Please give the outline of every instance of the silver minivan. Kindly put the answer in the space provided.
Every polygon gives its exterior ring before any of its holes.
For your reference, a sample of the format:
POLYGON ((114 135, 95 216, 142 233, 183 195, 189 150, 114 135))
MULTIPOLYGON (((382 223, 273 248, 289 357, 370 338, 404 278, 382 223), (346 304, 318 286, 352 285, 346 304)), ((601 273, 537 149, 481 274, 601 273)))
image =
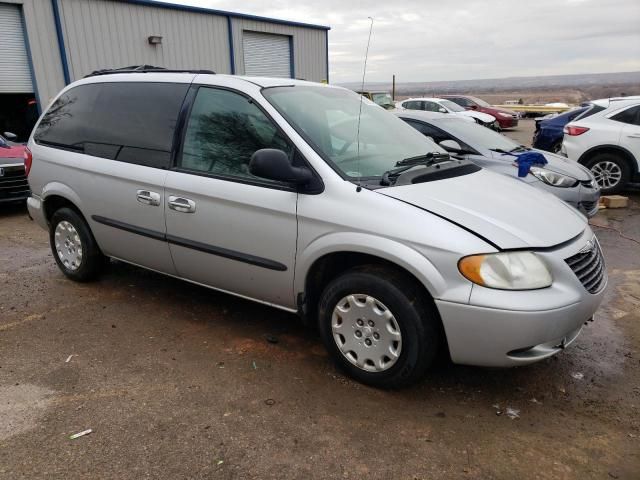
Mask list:
POLYGON ((49 232, 54 257, 63 274, 76 281, 95 279, 109 257, 298 314, 317 328, 335 362, 357 380, 380 387, 398 387, 418 380, 441 350, 457 363, 486 366, 520 366, 552 356, 573 342, 601 303, 607 280, 601 249, 584 216, 550 194, 466 161, 451 158, 444 150, 393 115, 347 89, 294 80, 159 71, 142 73, 99 73, 67 86, 42 116, 29 141, 26 163, 32 194, 28 201, 30 216, 49 232))

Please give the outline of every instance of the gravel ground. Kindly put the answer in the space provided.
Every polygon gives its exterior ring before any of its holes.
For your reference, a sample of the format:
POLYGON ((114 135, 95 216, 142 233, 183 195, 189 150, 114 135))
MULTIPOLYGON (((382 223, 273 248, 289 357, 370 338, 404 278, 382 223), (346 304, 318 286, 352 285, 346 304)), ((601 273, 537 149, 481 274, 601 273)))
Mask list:
POLYGON ((610 281, 604 305, 573 346, 556 357, 531 366, 512 369, 484 369, 440 364, 418 386, 400 391, 380 391, 357 384, 335 370, 314 332, 302 328, 295 316, 119 263, 112 263, 106 275, 95 283, 75 284, 60 274, 49 251, 46 233, 27 218, 23 207, 0 207, 0 478, 109 478, 324 479, 329 478, 430 479, 434 478, 499 479, 638 478, 640 459, 640 245, 619 235, 640 239, 640 191, 635 190, 630 208, 604 211, 592 220, 599 238, 605 251, 610 281), (69 435, 91 428, 93 433, 72 441, 69 435))

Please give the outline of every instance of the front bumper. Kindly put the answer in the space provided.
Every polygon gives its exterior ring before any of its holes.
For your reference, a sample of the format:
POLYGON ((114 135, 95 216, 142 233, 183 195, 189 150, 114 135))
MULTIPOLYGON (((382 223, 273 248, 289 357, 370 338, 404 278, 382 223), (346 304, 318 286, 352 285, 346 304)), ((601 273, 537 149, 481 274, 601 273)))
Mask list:
POLYGON ((551 268, 554 279, 553 286, 544 289, 527 291, 508 291, 494 290, 474 285, 469 304, 465 304, 436 300, 436 304, 442 319, 451 357, 454 363, 482 366, 503 367, 529 364, 554 355, 572 343, 578 336, 584 323, 592 318, 602 300, 606 287, 606 272, 603 285, 599 292, 592 294, 587 291, 564 260, 577 253, 593 235, 588 229, 579 239, 554 251, 537 252, 551 268))
POLYGON ((513 128, 518 126, 518 119, 516 118, 508 118, 497 116, 496 119, 498 122, 501 128, 513 128))

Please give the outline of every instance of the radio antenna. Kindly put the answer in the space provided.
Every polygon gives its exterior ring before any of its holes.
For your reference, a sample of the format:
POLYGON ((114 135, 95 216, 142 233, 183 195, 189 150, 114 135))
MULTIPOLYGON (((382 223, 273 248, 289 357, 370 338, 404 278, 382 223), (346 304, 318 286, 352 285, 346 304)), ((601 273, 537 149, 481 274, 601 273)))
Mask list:
POLYGON ((366 71, 369 48, 372 32, 373 23, 374 21, 372 17, 367 17, 370 21, 370 27, 366 50, 364 61, 363 73, 360 92, 361 92, 360 98, 359 111, 357 125, 357 160, 358 178, 358 182, 357 191, 360 192, 362 188, 361 182, 362 176, 360 170, 360 142, 359 138, 360 130, 360 125, 362 108, 366 71))

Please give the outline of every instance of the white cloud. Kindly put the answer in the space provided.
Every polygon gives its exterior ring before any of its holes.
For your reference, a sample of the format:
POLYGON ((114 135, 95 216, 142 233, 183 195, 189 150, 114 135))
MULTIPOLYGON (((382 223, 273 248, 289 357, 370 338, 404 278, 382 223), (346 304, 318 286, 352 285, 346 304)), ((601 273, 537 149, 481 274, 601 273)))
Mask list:
POLYGON ((331 26, 329 34, 330 76, 332 82, 356 81, 360 79, 369 28, 369 16, 375 18, 368 65, 368 81, 387 81, 395 72, 399 81, 425 81, 488 78, 509 76, 587 73, 640 70, 640 0, 610 0, 606 2, 586 0, 538 0, 534 2, 522 0, 470 0, 452 2, 416 0, 390 1, 298 0, 245 1, 240 5, 232 0, 171 0, 174 2, 331 26))

